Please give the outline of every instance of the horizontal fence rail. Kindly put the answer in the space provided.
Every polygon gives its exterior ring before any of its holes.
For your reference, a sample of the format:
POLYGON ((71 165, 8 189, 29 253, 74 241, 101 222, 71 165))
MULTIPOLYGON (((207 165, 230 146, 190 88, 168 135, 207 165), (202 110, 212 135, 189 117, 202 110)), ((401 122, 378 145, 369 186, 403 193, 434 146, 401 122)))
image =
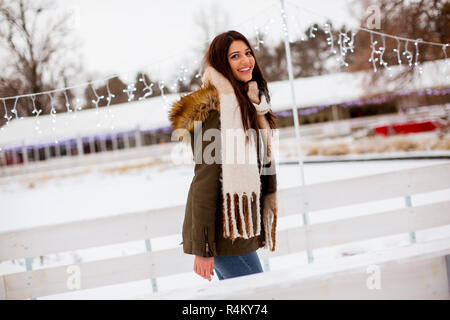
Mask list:
POLYGON ((289 215, 333 208, 343 206, 382 200, 450 188, 450 163, 427 166, 403 170, 348 179, 288 188, 283 190, 279 195, 280 199, 279 209, 282 215, 289 215))
POLYGON ((445 299, 450 299, 445 257, 450 254, 450 237, 406 246, 385 249, 381 252, 371 252, 344 258, 339 261, 314 263, 287 270, 278 270, 241 277, 180 290, 172 290, 151 295, 145 295, 130 297, 130 299, 212 299, 266 300, 279 299, 295 300, 302 299, 445 299), (368 278, 375 274, 374 269, 379 276, 379 287, 367 285, 368 278))
MULTIPOLYGON (((0 261, 41 256, 47 254, 161 237, 180 233, 184 214, 184 205, 127 214, 116 215, 103 218, 4 232, 0 233, 0 261)), ((450 188, 450 164, 442 164, 398 171, 279 190, 279 213, 281 217, 290 215, 336 207, 450 188)), ((277 251, 272 253, 261 249, 261 256, 269 258, 311 249, 320 248, 431 228, 450 224, 450 200, 425 205, 408 207, 388 211, 285 229, 277 231, 277 251)), ((77 264, 81 271, 81 289, 93 288, 102 286, 165 276, 192 271, 193 256, 184 254, 181 247, 77 264)), ((0 279, 0 296, 9 299, 23 299, 67 292, 68 265, 4 275, 0 279)))

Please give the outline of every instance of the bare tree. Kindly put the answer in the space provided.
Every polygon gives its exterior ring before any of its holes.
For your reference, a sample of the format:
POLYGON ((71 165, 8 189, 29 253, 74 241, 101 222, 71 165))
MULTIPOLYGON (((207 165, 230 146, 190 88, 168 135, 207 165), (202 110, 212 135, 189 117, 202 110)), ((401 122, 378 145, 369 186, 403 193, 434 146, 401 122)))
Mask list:
MULTIPOLYGON (((208 6, 202 8, 194 17, 194 21, 198 31, 198 37, 194 37, 200 41, 193 45, 193 51, 198 57, 199 64, 200 66, 209 44, 215 36, 222 32, 225 32, 227 27, 229 26, 229 16, 225 10, 215 1, 208 6)), ((198 76, 202 69, 201 65, 199 68, 190 70, 186 76, 187 80, 179 83, 178 92, 187 92, 197 90, 201 85, 201 78, 198 76)), ((185 61, 185 65, 188 65, 188 61, 185 61)))
MULTIPOLYGON (((71 22, 72 13, 68 12, 64 13, 55 9, 55 5, 51 2, 24 0, 0 0, 0 48, 5 49, 2 55, 3 65, 0 61, 1 72, 0 77, 0 97, 12 96, 31 93, 36 93, 67 86, 81 72, 81 65, 76 48, 80 46, 73 34, 71 22)), ((21 116, 32 116, 33 107, 30 98, 19 99, 17 110, 21 116)), ((44 113, 49 113, 50 109, 49 97, 45 95, 36 97, 35 104, 44 113)), ((15 101, 7 100, 7 106, 10 110, 15 101)), ((3 120, 4 111, 2 107, 0 114, 3 120)), ((60 94, 55 99, 63 99, 60 94)), ((68 92, 69 98, 73 95, 68 92)))
MULTIPOLYGON (((379 0, 375 2, 366 0, 359 2, 360 6, 351 6, 361 18, 361 26, 366 27, 366 10, 369 5, 376 5, 380 11, 380 29, 375 31, 412 39, 421 39, 428 42, 446 43, 450 42, 450 2, 445 0, 424 0, 416 1, 394 0, 379 0)), ((357 53, 353 62, 349 66, 349 71, 357 71, 372 68, 372 64, 368 60, 372 50, 370 46, 370 33, 360 30, 355 37, 355 45, 357 53)), ((418 64, 425 62, 443 58, 442 47, 423 44, 418 43, 419 53, 418 64)), ((397 54, 394 50, 398 44, 396 39, 385 37, 385 52, 382 59, 390 66, 398 65, 397 54)), ((368 74, 365 87, 369 89, 385 84, 387 72, 377 63, 378 72, 372 72, 368 74)), ((416 71, 413 64, 412 68, 407 68, 392 77, 391 81, 398 89, 415 77, 416 71)), ((408 42, 408 50, 415 56, 414 43, 408 42)), ((378 41, 377 48, 382 44, 382 38, 378 35, 374 35, 373 39, 378 41)), ((403 65, 407 66, 408 62, 405 56, 401 54, 400 58, 403 65)), ((405 47, 405 42, 401 41, 401 52, 405 47)))
POLYGON ((201 41, 197 47, 196 47, 200 52, 204 52, 209 44, 215 36, 222 32, 226 31, 226 29, 229 25, 229 16, 225 10, 216 2, 212 2, 209 7, 207 6, 202 8, 194 17, 194 21, 199 30, 199 35, 201 35, 197 38, 201 41))

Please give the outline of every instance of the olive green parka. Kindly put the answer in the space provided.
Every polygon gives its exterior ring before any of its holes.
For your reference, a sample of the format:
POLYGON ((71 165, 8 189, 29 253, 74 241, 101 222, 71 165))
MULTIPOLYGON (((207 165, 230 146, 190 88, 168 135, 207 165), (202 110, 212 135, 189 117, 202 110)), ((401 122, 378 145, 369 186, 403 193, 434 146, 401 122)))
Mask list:
MULTIPOLYGON (((252 252, 265 245, 264 232, 249 239, 237 238, 233 240, 223 237, 223 208, 221 163, 208 164, 203 162, 196 163, 194 169, 194 176, 188 193, 182 230, 183 248, 184 253, 205 257, 239 255, 252 252)), ((182 98, 174 104, 169 112, 169 116, 173 130, 185 133, 178 133, 179 138, 188 132, 193 155, 195 142, 194 137, 201 139, 205 131, 209 129, 220 129, 220 110, 219 95, 216 89, 212 85, 202 88, 182 98), (194 135, 194 121, 201 121, 201 134, 194 135)), ((277 191, 276 173, 272 175, 261 175, 261 195, 260 199, 261 213, 265 195, 277 191)), ((197 148, 196 152, 204 152, 205 148, 215 140, 196 142, 201 144, 202 148, 197 148)), ((220 142, 214 151, 220 152, 220 142)), ((264 230, 262 218, 261 223, 261 230, 264 230)), ((258 165, 260 168, 259 153, 258 155, 258 165)), ((256 217, 252 223, 256 225, 256 217)), ((212 156, 216 156, 213 151, 212 156)))

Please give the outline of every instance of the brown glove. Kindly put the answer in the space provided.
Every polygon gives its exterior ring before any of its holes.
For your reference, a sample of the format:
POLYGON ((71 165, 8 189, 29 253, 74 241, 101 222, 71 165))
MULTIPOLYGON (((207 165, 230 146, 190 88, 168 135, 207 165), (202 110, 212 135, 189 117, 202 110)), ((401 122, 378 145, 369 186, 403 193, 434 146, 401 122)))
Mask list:
POLYGON ((277 201, 277 192, 265 195, 263 209, 263 217, 265 236, 265 240, 266 242, 265 247, 271 251, 275 251, 276 239, 277 212, 278 208, 277 201))

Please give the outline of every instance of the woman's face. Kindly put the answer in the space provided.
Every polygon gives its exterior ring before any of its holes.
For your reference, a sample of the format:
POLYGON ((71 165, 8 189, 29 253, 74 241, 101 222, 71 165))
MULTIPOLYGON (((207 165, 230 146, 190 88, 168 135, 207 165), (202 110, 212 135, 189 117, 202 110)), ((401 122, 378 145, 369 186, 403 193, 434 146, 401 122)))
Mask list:
POLYGON ((255 59, 250 48, 246 45, 244 41, 240 40, 236 40, 231 43, 228 52, 228 61, 233 74, 236 79, 243 82, 249 82, 252 78, 252 74, 255 63, 255 59))

